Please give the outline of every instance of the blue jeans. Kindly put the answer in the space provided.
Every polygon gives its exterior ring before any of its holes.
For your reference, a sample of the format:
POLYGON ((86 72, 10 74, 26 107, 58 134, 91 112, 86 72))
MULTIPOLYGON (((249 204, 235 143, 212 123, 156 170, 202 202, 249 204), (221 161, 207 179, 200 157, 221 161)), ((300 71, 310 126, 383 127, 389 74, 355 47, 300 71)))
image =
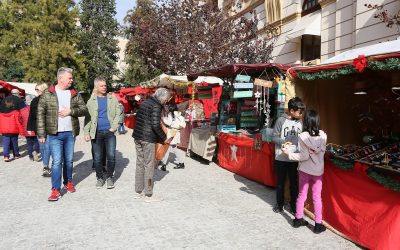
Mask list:
POLYGON ((35 152, 39 153, 39 144, 38 140, 36 136, 26 136, 28 151, 28 156, 31 158, 33 158, 33 151, 37 151, 35 152))
POLYGON ((60 132, 55 135, 48 135, 49 145, 51 149, 52 163, 52 174, 51 179, 52 183, 52 187, 60 190, 61 186, 61 170, 63 173, 63 180, 64 186, 67 182, 72 181, 73 163, 74 145, 75 141, 75 137, 71 131, 67 132, 60 132))
POLYGON ((104 148, 107 155, 106 157, 107 161, 107 169, 106 178, 110 178, 113 177, 115 166, 115 161, 116 141, 116 137, 113 132, 107 130, 103 131, 96 131, 96 136, 91 142, 94 155, 93 160, 94 160, 94 164, 96 171, 96 177, 99 179, 103 179, 103 167, 102 160, 104 157, 104 148))
POLYGON ((126 131, 123 123, 119 123, 118 130, 119 133, 121 134, 126 133, 126 131))
POLYGON ((49 166, 50 156, 51 151, 50 153, 49 137, 47 136, 45 143, 41 143, 39 142, 40 149, 42 161, 44 166, 48 167, 49 166))
POLYGON ((18 135, 3 135, 3 153, 4 157, 10 157, 10 149, 14 150, 13 151, 14 157, 19 156, 20 156, 18 144, 18 135))

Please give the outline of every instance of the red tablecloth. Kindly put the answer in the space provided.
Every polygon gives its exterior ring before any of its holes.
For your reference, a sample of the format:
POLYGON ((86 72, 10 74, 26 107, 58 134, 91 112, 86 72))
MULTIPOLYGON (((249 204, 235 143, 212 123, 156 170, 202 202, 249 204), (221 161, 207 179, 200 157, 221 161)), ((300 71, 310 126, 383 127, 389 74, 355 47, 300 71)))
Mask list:
POLYGON ((365 167, 358 163, 355 166, 354 170, 347 171, 337 168, 327 159, 325 166, 325 171, 323 179, 322 199, 323 201, 323 219, 335 228, 356 242, 370 249, 383 249, 388 250, 400 249, 400 193, 396 192, 384 187, 368 177, 364 171, 365 167))
POLYGON ((218 161, 220 166, 239 175, 266 185, 274 187, 276 186, 276 180, 273 166, 274 154, 274 144, 263 143, 262 150, 254 150, 254 140, 250 138, 246 137, 220 133, 218 140, 218 161))
POLYGON ((136 116, 132 115, 130 116, 126 116, 125 119, 125 126, 129 128, 134 129, 134 128, 136 124, 136 116))

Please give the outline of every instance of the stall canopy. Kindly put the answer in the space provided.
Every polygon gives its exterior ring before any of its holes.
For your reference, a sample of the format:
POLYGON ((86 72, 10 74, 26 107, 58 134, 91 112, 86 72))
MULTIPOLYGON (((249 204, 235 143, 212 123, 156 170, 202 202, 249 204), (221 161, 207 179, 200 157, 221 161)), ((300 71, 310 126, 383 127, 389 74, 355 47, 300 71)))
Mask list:
POLYGON ((5 92, 7 96, 12 89, 18 89, 23 97, 24 95, 25 97, 25 90, 16 86, 10 84, 6 82, 0 80, 0 91, 5 92))
POLYGON ((318 12, 313 12, 313 13, 302 17, 297 25, 290 31, 286 37, 287 42, 288 41, 293 41, 300 40, 297 38, 301 38, 304 35, 311 35, 320 36, 321 34, 321 11, 316 11, 318 12))
POLYGON ((341 62, 346 61, 353 60, 359 56, 360 55, 368 56, 379 55, 387 54, 391 53, 395 53, 400 51, 400 40, 395 40, 393 41, 385 42, 372 45, 360 48, 349 50, 345 52, 339 54, 322 62, 321 64, 329 64, 341 62))
POLYGON ((130 88, 124 88, 119 90, 118 93, 121 94, 125 95, 132 96, 139 94, 150 94, 152 91, 150 89, 146 89, 139 87, 132 87, 130 88))
MULTIPOLYGON (((182 88, 183 87, 187 87, 189 82, 187 76, 178 76, 163 74, 161 74, 161 75, 155 78, 145 82, 140 83, 141 88, 149 88, 164 87, 172 89, 182 88)), ((193 82, 198 83, 219 84, 223 84, 223 81, 219 78, 217 77, 203 76, 198 78, 193 82)))
POLYGON ((192 73, 187 76, 190 78, 196 78, 202 76, 213 76, 221 78, 232 78, 239 74, 250 75, 254 75, 261 74, 267 70, 275 70, 278 74, 284 73, 288 69, 295 65, 285 64, 281 64, 267 63, 265 64, 230 64, 224 65, 220 67, 196 73, 192 73))
POLYGON ((290 68, 288 71, 293 78, 297 78, 303 80, 313 80, 336 79, 344 76, 363 72, 365 68, 376 71, 391 70, 400 70, 400 40, 396 40, 356 49, 347 51, 331 58, 325 61, 320 65, 312 66, 299 66, 290 68))
POLYGON ((25 90, 26 95, 27 94, 36 96, 37 94, 35 90, 36 83, 31 83, 15 82, 8 82, 9 84, 19 88, 25 90))

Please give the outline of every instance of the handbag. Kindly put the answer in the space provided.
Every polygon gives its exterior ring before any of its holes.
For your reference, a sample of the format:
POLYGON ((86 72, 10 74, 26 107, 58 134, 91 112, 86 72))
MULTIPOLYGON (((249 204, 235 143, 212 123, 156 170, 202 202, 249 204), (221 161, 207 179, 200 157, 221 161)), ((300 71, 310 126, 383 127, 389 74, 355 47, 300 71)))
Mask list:
MULTIPOLYGON (((155 159, 158 161, 162 160, 168 150, 168 149, 173 138, 174 137, 172 137, 168 139, 165 144, 160 143, 156 143, 155 146, 155 159)), ((167 129, 163 122, 161 122, 161 127, 164 133, 167 134, 167 129)))

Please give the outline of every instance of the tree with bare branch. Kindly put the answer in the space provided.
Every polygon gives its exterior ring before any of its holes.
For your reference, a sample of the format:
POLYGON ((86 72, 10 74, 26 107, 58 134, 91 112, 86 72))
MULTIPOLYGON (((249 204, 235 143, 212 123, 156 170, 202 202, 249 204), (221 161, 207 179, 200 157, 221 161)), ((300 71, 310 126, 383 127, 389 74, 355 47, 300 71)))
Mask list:
MULTIPOLYGON (((130 39, 129 44, 137 50, 128 50, 128 54, 135 52, 141 58, 146 68, 157 69, 170 74, 183 74, 215 67, 229 63, 262 63, 269 62, 275 39, 267 39, 264 35, 260 35, 257 27, 258 21, 255 17, 248 19, 244 17, 230 16, 218 9, 215 5, 195 0, 167 0, 161 3, 148 3, 152 0, 139 0, 137 7, 143 6, 141 2, 146 1, 150 15, 135 15, 135 9, 130 13, 126 19, 129 25, 127 33, 130 39)), ((270 34, 274 33, 272 27, 264 27, 265 31, 270 34)))

